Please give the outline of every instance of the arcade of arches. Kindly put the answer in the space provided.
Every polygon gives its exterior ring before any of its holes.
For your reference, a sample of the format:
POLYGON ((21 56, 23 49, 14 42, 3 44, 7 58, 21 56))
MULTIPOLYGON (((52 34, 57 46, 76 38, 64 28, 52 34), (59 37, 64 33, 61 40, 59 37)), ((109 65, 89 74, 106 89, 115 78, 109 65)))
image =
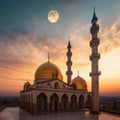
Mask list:
POLYGON ((37 94, 34 100, 33 99, 32 94, 26 95, 25 94, 21 96, 22 98, 22 104, 21 106, 25 109, 34 114, 36 113, 36 114, 49 112, 53 112, 66 111, 75 111, 87 109, 91 109, 92 105, 92 103, 91 94, 77 94, 71 93, 65 94, 51 93, 51 95, 46 92, 47 93, 40 92, 42 93, 37 93, 37 94), (36 101, 35 103, 33 102, 36 101))

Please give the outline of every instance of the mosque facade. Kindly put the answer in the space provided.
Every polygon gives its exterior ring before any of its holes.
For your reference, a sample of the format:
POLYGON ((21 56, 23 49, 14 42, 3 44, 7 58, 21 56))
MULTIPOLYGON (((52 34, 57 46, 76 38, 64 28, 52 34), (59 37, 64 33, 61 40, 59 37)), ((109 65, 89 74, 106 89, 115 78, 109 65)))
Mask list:
POLYGON ((28 82, 24 83, 23 90, 20 91, 20 107, 28 111, 33 114, 37 114, 48 113, 56 112, 75 111, 89 109, 90 109, 91 112, 95 113, 99 113, 99 77, 100 73, 98 70, 98 63, 100 56, 98 52, 99 39, 97 38, 97 34, 99 30, 99 26, 97 23, 98 18, 96 16, 95 11, 94 9, 93 17, 91 21, 92 25, 90 29, 90 31, 92 36, 92 40, 90 42, 90 46, 92 50, 91 53, 90 57, 91 63, 91 73, 90 73, 92 84, 92 90, 90 93, 87 89, 87 84, 85 80, 81 77, 79 75, 75 78, 72 81, 72 59, 71 61, 72 53, 70 40, 68 43, 67 50, 67 63, 66 61, 67 69, 66 73, 67 77, 67 83, 63 81, 63 77, 61 72, 59 68, 56 65, 49 61, 48 57, 48 61, 44 63, 38 67, 35 73, 35 77, 34 82, 32 85, 28 82))

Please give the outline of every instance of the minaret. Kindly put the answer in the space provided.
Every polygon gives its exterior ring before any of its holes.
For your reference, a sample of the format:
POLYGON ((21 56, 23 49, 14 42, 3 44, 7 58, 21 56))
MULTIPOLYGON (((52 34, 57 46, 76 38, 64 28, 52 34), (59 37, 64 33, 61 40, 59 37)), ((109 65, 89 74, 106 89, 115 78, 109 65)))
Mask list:
POLYGON ((92 104, 92 113, 99 113, 99 74, 100 76, 101 72, 99 72, 99 62, 98 62, 100 58, 100 54, 98 52, 98 46, 100 42, 99 37, 98 39, 97 34, 99 30, 99 25, 97 23, 98 18, 96 17, 95 8, 94 9, 93 17, 91 21, 92 25, 90 29, 90 31, 92 35, 92 40, 90 42, 90 46, 92 50, 92 53, 90 57, 91 63, 91 71, 90 75, 92 80, 92 93, 93 97, 92 101, 93 99, 92 104))
POLYGON ((68 49, 67 54, 67 63, 66 61, 67 69, 66 73, 67 77, 67 84, 70 85, 72 73, 71 69, 72 63, 71 59, 72 55, 71 49, 70 38, 69 39, 69 40, 67 48, 68 49))

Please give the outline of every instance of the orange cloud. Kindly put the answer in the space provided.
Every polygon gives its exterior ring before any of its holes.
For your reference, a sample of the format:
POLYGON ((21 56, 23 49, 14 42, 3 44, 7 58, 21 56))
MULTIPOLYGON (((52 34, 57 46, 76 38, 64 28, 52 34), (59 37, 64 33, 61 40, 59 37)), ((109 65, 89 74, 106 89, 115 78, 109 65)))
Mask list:
MULTIPOLYGON (((47 52, 49 49, 50 55, 50 61, 51 61, 57 65, 61 70, 64 76, 64 81, 66 81, 66 74, 65 76, 66 68, 66 54, 67 50, 68 36, 59 37, 47 36, 43 36, 33 33, 28 33, 26 34, 18 34, 13 37, 3 38, 7 40, 6 45, 7 49, 3 48, 0 51, 0 77, 1 75, 0 81, 5 81, 2 83, 0 83, 0 86, 6 85, 7 89, 4 87, 0 87, 1 94, 3 93, 1 92, 7 93, 7 91, 12 92, 10 93, 14 92, 14 94, 19 94, 20 89, 21 90, 24 83, 28 78, 32 84, 34 80, 34 75, 35 71, 39 65, 47 61, 47 52), (10 43, 11 38, 14 42, 10 43)), ((91 87, 91 81, 89 76, 90 68, 91 68, 89 58, 90 53, 91 55, 91 50, 89 46, 89 43, 91 39, 89 31, 89 25, 84 26, 80 28, 80 24, 75 23, 77 24, 72 28, 71 29, 70 38, 71 36, 72 51, 73 55, 72 58, 73 64, 72 68, 73 72, 74 73, 73 78, 77 76, 77 71, 80 70, 80 76, 86 79, 88 84, 88 88, 90 91, 91 87)), ((101 43, 99 49, 101 54, 104 54, 101 59, 105 57, 105 55, 109 52, 111 56, 113 54, 110 52, 120 45, 120 20, 119 18, 116 22, 111 25, 104 28, 101 28, 100 31, 99 35, 101 43)), ((109 85, 112 87, 111 91, 109 87, 110 86, 106 87, 107 83, 101 82, 101 87, 100 87, 102 95, 104 93, 117 92, 117 90, 120 90, 118 87, 115 90, 112 86, 112 82, 111 85, 109 85)), ((107 71, 108 75, 104 74, 104 72, 106 69, 105 67, 101 67, 102 71, 103 71, 103 75, 102 80, 107 80, 108 78, 109 74, 112 70, 107 71)), ((107 66, 103 60, 101 64, 107 66)), ((1 44, 5 45, 5 42, 1 44)), ((120 83, 119 81, 116 83, 120 83)), ((105 58, 108 59, 109 57, 105 58)), ((114 73, 113 76, 114 78, 114 73)))
POLYGON ((100 31, 100 35, 101 45, 100 50, 103 54, 104 53, 108 52, 114 49, 115 48, 120 46, 120 18, 118 18, 118 20, 113 23, 113 24, 101 29, 100 31))

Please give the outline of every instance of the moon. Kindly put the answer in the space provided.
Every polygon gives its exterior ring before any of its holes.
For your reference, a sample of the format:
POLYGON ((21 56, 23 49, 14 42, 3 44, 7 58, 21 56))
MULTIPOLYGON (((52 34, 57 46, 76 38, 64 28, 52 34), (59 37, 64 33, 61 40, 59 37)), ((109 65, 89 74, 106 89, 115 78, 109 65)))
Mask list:
POLYGON ((48 21, 52 23, 54 23, 58 21, 59 17, 59 13, 55 10, 50 10, 48 14, 48 21))

